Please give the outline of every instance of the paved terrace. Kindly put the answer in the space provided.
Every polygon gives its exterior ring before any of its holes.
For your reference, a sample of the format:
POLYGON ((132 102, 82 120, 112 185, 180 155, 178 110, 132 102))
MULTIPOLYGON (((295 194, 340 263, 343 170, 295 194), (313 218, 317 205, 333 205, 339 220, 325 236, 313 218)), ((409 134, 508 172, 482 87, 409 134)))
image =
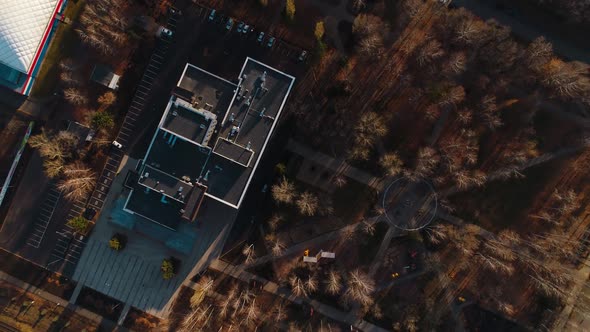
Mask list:
MULTIPOLYGON (((114 298, 158 316, 163 316, 170 309, 172 297, 187 276, 192 275, 205 266, 210 259, 217 257, 230 230, 237 211, 221 203, 211 199, 205 199, 195 224, 181 223, 177 231, 169 230, 144 219, 122 211, 122 207, 127 197, 127 193, 123 186, 124 176, 118 176, 115 180, 107 198, 104 210, 100 217, 76 268, 73 279, 114 298), (162 280, 160 266, 163 259, 172 255, 182 261, 177 276, 170 280, 162 280), (128 240, 126 248, 120 252, 115 252, 108 247, 108 241, 115 232, 127 234, 128 240), (169 249, 173 245, 182 246, 178 251, 169 249), (161 241, 153 240, 156 234, 161 241), (125 229, 125 225, 129 225, 129 230, 125 229)), ((136 164, 136 160, 129 160, 120 174, 124 174, 136 164)))

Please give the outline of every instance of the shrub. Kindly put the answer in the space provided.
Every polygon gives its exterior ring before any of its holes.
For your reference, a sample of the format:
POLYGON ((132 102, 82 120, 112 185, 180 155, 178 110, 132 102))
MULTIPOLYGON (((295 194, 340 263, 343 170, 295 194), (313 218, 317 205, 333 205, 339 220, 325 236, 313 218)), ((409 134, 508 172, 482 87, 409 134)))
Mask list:
POLYGON ((69 220, 68 219, 67 225, 71 227, 77 232, 79 233, 86 234, 86 233, 91 222, 85 218, 81 216, 76 216, 78 217, 74 217, 69 220))
POLYGON ((114 121, 113 117, 110 113, 106 112, 102 111, 104 112, 97 112, 92 116, 91 123, 94 128, 99 129, 109 129, 113 127, 114 125, 114 121))
POLYGON ((285 10, 285 15, 288 21, 292 22, 294 20, 296 8, 295 5, 295 1, 293 0, 287 0, 285 10))
POLYGON ((314 34, 317 40, 320 41, 323 39, 325 32, 324 22, 322 21, 320 21, 316 23, 315 27, 314 34))
POLYGON ((161 266, 162 275, 163 279, 167 280, 171 279, 174 275, 174 263, 172 259, 168 258, 169 259, 164 259, 161 266))
POLYGON ((277 173, 282 176, 285 175, 285 174, 287 170, 287 166, 283 163, 278 163, 275 167, 277 173))
POLYGON ((125 248, 127 240, 127 238, 125 235, 117 233, 118 234, 113 235, 109 242, 109 247, 114 250, 119 251, 125 248))

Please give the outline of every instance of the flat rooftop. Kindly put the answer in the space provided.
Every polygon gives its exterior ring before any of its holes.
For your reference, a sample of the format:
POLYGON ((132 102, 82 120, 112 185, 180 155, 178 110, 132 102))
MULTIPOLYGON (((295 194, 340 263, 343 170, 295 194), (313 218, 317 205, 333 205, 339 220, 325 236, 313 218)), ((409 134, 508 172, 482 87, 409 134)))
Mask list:
POLYGON ((244 167, 248 167, 251 160, 255 153, 247 146, 245 147, 223 138, 218 138, 217 142, 213 150, 216 153, 244 166, 244 167))
POLYGON ((194 220, 204 195, 235 208, 239 208, 259 161, 270 138, 292 86, 294 78, 248 57, 235 84, 190 64, 187 65, 165 110, 142 164, 137 185, 130 195, 125 209, 174 230, 181 220, 194 220))
POLYGON ((168 104, 161 126, 165 130, 192 141, 200 145, 206 145, 213 134, 217 121, 217 116, 213 113, 207 110, 194 108, 190 103, 179 98, 175 99, 172 97, 168 104))
POLYGON ((138 183, 154 191, 159 192, 167 196, 180 202, 184 202, 187 194, 192 189, 193 185, 172 176, 157 169, 146 165, 143 170, 143 172, 140 176, 138 183))
POLYGON ((270 138, 294 82, 294 77, 290 76, 251 58, 247 58, 239 75, 240 85, 224 119, 219 126, 219 137, 251 151, 252 157, 247 165, 246 169, 240 169, 244 156, 238 156, 238 150, 226 144, 213 150, 221 156, 212 157, 210 163, 214 161, 219 164, 224 164, 223 170, 211 177, 207 195, 220 200, 238 208, 245 195, 254 172, 270 138), (224 157, 239 162, 230 164, 220 160, 224 157))
POLYGON ((191 142, 162 130, 157 130, 149 149, 144 159, 144 165, 150 166, 170 175, 180 179, 187 176, 192 183, 197 180, 201 175, 210 153, 210 148, 206 147, 201 147, 191 142))
POLYGON ((191 64, 187 64, 177 86, 178 92, 175 92, 176 95, 188 101, 194 107, 198 109, 204 109, 210 111, 219 117, 223 118, 232 100, 237 85, 227 80, 206 71, 191 64))
POLYGON ((162 195, 154 191, 144 187, 142 190, 139 185, 136 189, 131 191, 124 208, 131 211, 135 214, 154 222, 169 229, 176 230, 181 221, 182 211, 184 204, 175 200, 167 199, 166 203, 162 202, 162 195))

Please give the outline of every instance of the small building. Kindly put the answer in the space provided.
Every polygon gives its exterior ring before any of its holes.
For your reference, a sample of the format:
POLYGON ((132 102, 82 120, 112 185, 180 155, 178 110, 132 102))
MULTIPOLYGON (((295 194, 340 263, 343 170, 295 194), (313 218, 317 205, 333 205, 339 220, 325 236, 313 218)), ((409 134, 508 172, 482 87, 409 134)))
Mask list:
POLYGON ((94 66, 91 76, 91 80, 113 90, 117 90, 119 87, 118 82, 119 84, 120 75, 115 74, 110 68, 104 65, 99 64, 94 66))
POLYGON ((65 7, 66 0, 3 0, 0 9, 0 84, 24 95, 29 95, 40 66, 58 22, 56 18, 60 15, 65 7))

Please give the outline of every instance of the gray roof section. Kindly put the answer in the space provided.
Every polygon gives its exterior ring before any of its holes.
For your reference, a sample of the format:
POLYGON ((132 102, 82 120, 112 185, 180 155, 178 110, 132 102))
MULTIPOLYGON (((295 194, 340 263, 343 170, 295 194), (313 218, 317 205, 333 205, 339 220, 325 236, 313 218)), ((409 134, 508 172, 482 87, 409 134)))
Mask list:
POLYGON ((148 151, 145 160, 145 164, 180 179, 186 176, 192 181, 196 181, 200 176, 209 156, 210 148, 204 147, 200 147, 193 143, 161 130, 158 130, 148 151))
POLYGON ((188 102, 173 97, 169 102, 162 125, 163 128, 183 137, 202 145, 206 145, 213 133, 215 125, 217 124, 217 116, 213 113, 206 110, 193 108, 188 102))
POLYGON ((237 85, 226 80, 190 64, 187 64, 183 73, 178 83, 178 88, 185 90, 177 95, 185 99, 197 109, 202 108, 210 111, 214 113, 221 119, 225 114, 230 104, 237 85))
POLYGON ((138 215, 173 230, 177 229, 180 222, 184 204, 175 200, 168 198, 165 203, 161 200, 163 195, 145 187, 143 191, 139 185, 138 188, 130 193, 126 203, 125 208, 132 211, 138 215))
POLYGON ((138 182, 148 188, 152 190, 166 195, 173 199, 177 200, 184 203, 186 196, 191 190, 193 185, 185 182, 179 179, 150 166, 146 165, 145 166, 138 182))
POLYGON ((247 147, 242 146, 223 138, 218 138, 218 139, 213 151, 231 160, 243 165, 245 167, 249 166, 250 161, 254 154, 254 152, 247 147))
MULTIPOLYGON (((247 147, 254 153, 245 170, 240 169, 238 163, 233 165, 221 160, 225 158, 212 153, 207 169, 212 170, 210 174, 208 195, 221 200, 237 208, 241 203, 259 161, 274 129, 276 122, 285 103, 294 81, 293 77, 276 70, 248 57, 239 76, 241 84, 228 112, 219 129, 219 138, 224 138, 240 146, 247 147), (223 170, 216 173, 210 165, 213 161, 222 166, 223 170), (233 127, 239 127, 237 134, 233 133, 233 127)), ((227 157, 235 156, 234 150, 226 149, 227 157)))

